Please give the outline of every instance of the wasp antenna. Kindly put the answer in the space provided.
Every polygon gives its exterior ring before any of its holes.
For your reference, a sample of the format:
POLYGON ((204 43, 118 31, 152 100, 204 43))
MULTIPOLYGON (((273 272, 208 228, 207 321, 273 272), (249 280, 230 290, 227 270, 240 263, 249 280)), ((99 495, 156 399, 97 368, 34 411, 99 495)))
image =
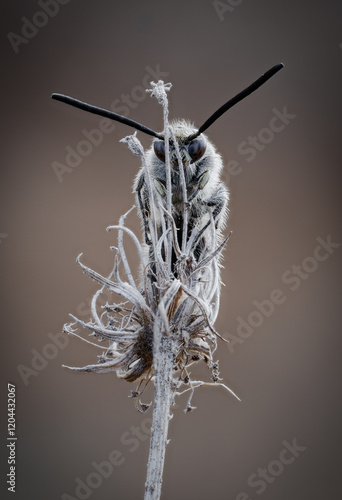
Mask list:
POLYGON ((227 102, 218 109, 214 114, 210 116, 198 130, 197 132, 191 135, 187 138, 187 142, 191 141, 198 136, 212 125, 218 118, 232 107, 252 93, 256 90, 261 86, 281 69, 284 67, 284 63, 279 63, 270 69, 249 86, 227 102))
POLYGON ((148 135, 161 139, 163 139, 162 135, 137 122, 126 117, 115 113, 105 109, 94 106, 73 98, 62 94, 57 93, 53 93, 51 98, 65 103, 88 112, 108 118, 112 120, 117 121, 132 127, 148 135))

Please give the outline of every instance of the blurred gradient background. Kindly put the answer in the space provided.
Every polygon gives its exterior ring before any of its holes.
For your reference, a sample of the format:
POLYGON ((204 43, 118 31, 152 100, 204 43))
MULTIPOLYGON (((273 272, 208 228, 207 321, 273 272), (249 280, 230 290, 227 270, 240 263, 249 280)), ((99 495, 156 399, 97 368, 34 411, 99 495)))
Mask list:
MULTIPOLYGON (((128 396, 134 387, 114 375, 76 374, 61 368, 62 363, 77 366, 96 361, 97 351, 73 337, 60 348, 47 347, 72 313, 88 319, 90 295, 98 288, 75 264, 76 255, 84 251, 83 262, 104 274, 111 270, 113 255, 109 249, 115 235, 104 230, 134 203, 132 184, 140 163, 119 140, 133 131, 120 123, 76 166, 58 177, 53 169, 54 161, 66 165, 67 146, 75 150, 88 132, 99 127, 100 118, 50 100, 51 92, 61 92, 108 109, 116 99, 117 111, 127 97, 129 116, 158 131, 162 128, 162 111, 156 102, 141 92, 142 83, 160 78, 173 84, 170 96, 170 117, 190 118, 198 127, 213 111, 279 61, 286 67, 261 89, 223 116, 207 132, 222 155, 226 166, 223 177, 228 182, 231 194, 228 228, 234 232, 226 251, 221 310, 216 326, 221 335, 236 336, 240 318, 257 322, 255 301, 264 302, 276 288, 287 298, 267 318, 264 314, 248 337, 232 343, 231 348, 220 342, 217 354, 223 379, 243 399, 240 404, 221 388, 198 389, 193 401, 198 410, 184 415, 186 398, 177 399, 166 458, 162 498, 237 500, 340 499, 341 457, 341 247, 333 248, 325 261, 312 261, 318 238, 342 244, 341 217, 341 171, 342 5, 335 1, 172 1, 116 2, 76 0, 44 4, 51 14, 41 15, 43 2, 18 0, 1 4, 2 41, 1 160, 0 261, 2 282, 2 396, 1 427, 3 431, 2 486, 6 495, 7 453, 7 381, 17 385, 17 495, 19 500, 75 498, 117 499, 142 499, 149 445, 145 433, 132 440, 136 428, 146 427, 146 415, 139 414, 128 396), (122 463, 98 485, 93 464, 106 461, 113 450, 119 451, 122 463), (292 443, 306 449, 281 471, 276 463, 286 442, 292 443), (241 143, 259 134, 268 141, 251 162, 241 151, 241 143), (285 108, 294 117, 271 139, 268 129, 275 111, 285 108), (264 467, 271 472, 266 487, 250 485, 264 467), (313 270, 294 281, 293 265, 303 265, 313 270), (93 484, 91 490, 76 495, 77 479, 93 484), (230 160, 237 162, 238 175, 229 175, 230 160), (51 357, 47 360, 40 358, 39 371, 34 359, 38 352, 51 357), (27 20, 41 26, 30 30, 27 20)), ((139 231, 137 216, 130 215, 128 226, 139 231)), ((209 378, 204 366, 192 371, 209 378)), ((149 137, 138 134, 145 146, 149 146, 149 137)), ((143 401, 151 401, 151 387, 143 401)))

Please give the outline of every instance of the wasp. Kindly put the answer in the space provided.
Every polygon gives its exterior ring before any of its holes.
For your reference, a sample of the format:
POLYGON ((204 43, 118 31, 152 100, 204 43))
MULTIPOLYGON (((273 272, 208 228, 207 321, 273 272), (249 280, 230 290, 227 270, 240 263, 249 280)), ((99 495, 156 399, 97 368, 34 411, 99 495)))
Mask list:
MULTIPOLYGON (((204 133, 214 122, 233 106, 256 90, 274 75, 284 66, 280 63, 274 66, 245 89, 224 104, 199 127, 195 128, 188 120, 176 120, 171 123, 172 134, 165 143, 166 132, 159 133, 131 119, 108 110, 94 106, 65 95, 54 93, 52 98, 81 109, 122 123, 153 137, 152 145, 146 154, 146 161, 154 192, 153 200, 156 204, 165 201, 167 195, 166 152, 167 148, 171 167, 172 215, 177 231, 178 246, 184 249, 188 241, 192 238, 191 251, 196 262, 203 260, 222 239, 222 229, 227 219, 229 195, 229 191, 220 178, 223 167, 222 159, 215 147, 204 133), (180 169, 183 169, 186 186, 186 196, 180 181, 180 169), (185 204, 187 212, 187 229, 183 231, 185 204), (214 221, 216 232, 211 231, 211 221, 214 221)), ((146 245, 151 246, 149 219, 151 215, 151 199, 146 180, 146 170, 142 167, 134 181, 134 190, 143 225, 146 245)), ((157 220, 158 238, 163 234, 162 220, 157 220)), ((173 254, 173 263, 177 260, 173 254)), ((153 260, 151 253, 149 258, 153 260)))

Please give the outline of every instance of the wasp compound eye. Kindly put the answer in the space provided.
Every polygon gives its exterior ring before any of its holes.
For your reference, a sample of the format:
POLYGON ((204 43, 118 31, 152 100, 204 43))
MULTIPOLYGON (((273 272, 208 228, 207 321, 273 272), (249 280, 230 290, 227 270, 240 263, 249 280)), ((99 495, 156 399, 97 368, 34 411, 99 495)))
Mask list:
POLYGON ((196 139, 192 141, 191 141, 187 148, 188 152, 190 156, 193 161, 194 162, 198 161, 204 154, 206 150, 206 143, 204 139, 196 139))
POLYGON ((154 151, 159 160, 160 160, 163 162, 165 162, 165 143, 162 141, 155 141, 154 144, 154 151))

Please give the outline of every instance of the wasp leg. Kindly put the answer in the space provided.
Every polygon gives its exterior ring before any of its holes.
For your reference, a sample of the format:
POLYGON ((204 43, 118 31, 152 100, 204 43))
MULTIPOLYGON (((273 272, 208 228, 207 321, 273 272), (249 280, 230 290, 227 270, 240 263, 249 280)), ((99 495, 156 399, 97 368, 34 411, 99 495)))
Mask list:
MULTIPOLYGON (((211 198, 207 200, 201 201, 201 204, 210 207, 215 207, 212 214, 215 222, 215 227, 217 230, 219 221, 218 218, 226 204, 226 198, 223 193, 221 194, 219 189, 217 193, 211 198)), ((195 247, 197 243, 203 234, 209 226, 211 221, 209 220, 200 231, 195 240, 193 246, 195 247)))
POLYGON ((206 206, 211 207, 215 207, 215 208, 212 215, 215 222, 215 227, 217 230, 218 226, 218 217, 222 211, 222 210, 226 204, 226 198, 222 196, 223 197, 218 197, 214 198, 214 197, 204 203, 206 206))
POLYGON ((141 194, 141 192, 145 182, 144 177, 142 174, 138 181, 137 189, 136 189, 139 205, 139 206, 142 216, 144 227, 145 241, 147 245, 151 245, 153 243, 152 242, 148 235, 149 231, 148 230, 148 226, 147 219, 149 215, 149 211, 148 210, 144 205, 141 194))

